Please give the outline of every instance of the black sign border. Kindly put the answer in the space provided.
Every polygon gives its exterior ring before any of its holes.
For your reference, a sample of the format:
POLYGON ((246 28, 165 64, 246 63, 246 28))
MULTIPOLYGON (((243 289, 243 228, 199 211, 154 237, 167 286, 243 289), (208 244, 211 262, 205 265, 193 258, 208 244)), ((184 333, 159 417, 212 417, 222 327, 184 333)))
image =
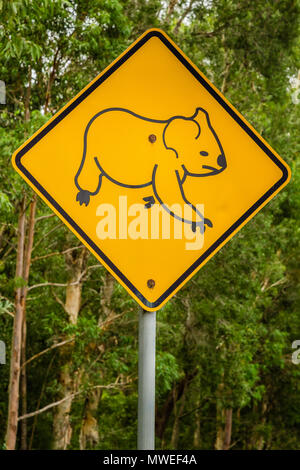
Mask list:
POLYGON ((176 288, 212 254, 237 228, 287 181, 289 175, 286 167, 263 142, 248 126, 199 73, 193 66, 167 38, 163 33, 158 30, 151 30, 139 40, 120 58, 94 82, 86 89, 55 118, 47 125, 16 154, 15 161, 17 167, 49 202, 85 241, 122 281, 143 304, 147 308, 153 309, 160 306, 165 299, 169 297, 176 288), (282 172, 282 177, 254 204, 179 277, 155 302, 149 302, 102 251, 88 236, 29 172, 23 165, 21 161, 22 157, 38 142, 60 122, 88 96, 133 55, 152 37, 158 37, 163 43, 201 84, 218 102, 239 125, 255 142, 279 168, 282 172))

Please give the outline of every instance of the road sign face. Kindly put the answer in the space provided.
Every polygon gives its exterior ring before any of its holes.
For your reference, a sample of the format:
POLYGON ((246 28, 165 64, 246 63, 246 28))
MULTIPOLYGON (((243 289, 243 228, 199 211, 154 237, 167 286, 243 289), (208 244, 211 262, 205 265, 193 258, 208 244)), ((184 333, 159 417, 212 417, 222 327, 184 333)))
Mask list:
POLYGON ((158 310, 197 271, 290 180, 290 169, 278 155, 170 39, 161 30, 149 30, 16 151, 13 157, 13 165, 18 172, 137 301, 146 310, 158 310))

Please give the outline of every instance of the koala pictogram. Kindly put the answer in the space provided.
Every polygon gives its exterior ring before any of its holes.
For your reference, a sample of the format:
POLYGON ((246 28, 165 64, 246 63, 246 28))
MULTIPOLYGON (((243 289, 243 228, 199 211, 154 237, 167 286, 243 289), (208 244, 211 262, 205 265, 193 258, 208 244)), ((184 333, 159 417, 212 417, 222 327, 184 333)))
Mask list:
POLYGON ((144 197, 146 209, 150 208, 156 201, 172 216, 190 225, 194 232, 198 226, 202 234, 207 227, 213 227, 212 221, 204 216, 196 207, 197 201, 189 201, 185 194, 184 187, 188 181, 188 177, 195 177, 199 178, 216 176, 227 168, 226 158, 220 141, 211 124, 208 112, 204 108, 197 107, 193 115, 188 117, 182 116, 173 116, 165 120, 153 119, 139 115, 132 111, 122 108, 108 108, 99 112, 92 117, 85 128, 82 160, 75 176, 75 184, 78 190, 76 200, 81 204, 89 205, 90 198, 99 193, 103 178, 106 178, 115 184, 127 188, 147 188, 151 192, 144 197), (169 209, 173 204, 188 204, 192 210, 192 219, 186 219, 182 216, 183 212, 169 209))

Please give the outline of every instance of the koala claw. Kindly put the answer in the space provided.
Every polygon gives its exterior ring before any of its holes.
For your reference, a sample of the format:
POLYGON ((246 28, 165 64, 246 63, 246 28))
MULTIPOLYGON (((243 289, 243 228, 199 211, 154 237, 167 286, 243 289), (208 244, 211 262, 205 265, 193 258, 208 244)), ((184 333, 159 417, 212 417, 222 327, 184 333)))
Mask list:
POLYGON ((76 201, 78 201, 80 205, 85 204, 86 207, 89 204, 90 200, 90 195, 89 191, 85 190, 81 190, 77 195, 76 197, 76 201))
POLYGON ((147 209, 151 208, 155 203, 155 200, 153 196, 151 196, 147 197, 143 198, 143 199, 146 203, 144 207, 147 209))
POLYGON ((193 232, 195 233, 197 228, 198 226, 200 230, 200 234, 203 234, 205 232, 206 228, 203 221, 199 222, 192 222, 192 223, 191 227, 193 232))
POLYGON ((213 224, 210 219, 206 218, 204 220, 204 224, 205 224, 209 227, 213 227, 213 224))

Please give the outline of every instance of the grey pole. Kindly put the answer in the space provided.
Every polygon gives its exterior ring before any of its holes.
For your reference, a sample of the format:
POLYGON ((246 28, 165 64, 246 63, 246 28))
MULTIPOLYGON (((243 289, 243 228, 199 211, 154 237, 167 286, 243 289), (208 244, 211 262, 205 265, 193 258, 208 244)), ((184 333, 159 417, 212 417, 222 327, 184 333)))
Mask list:
POLYGON ((156 337, 156 312, 149 312, 141 309, 139 315, 139 349, 138 372, 138 450, 155 450, 155 359, 156 337))

